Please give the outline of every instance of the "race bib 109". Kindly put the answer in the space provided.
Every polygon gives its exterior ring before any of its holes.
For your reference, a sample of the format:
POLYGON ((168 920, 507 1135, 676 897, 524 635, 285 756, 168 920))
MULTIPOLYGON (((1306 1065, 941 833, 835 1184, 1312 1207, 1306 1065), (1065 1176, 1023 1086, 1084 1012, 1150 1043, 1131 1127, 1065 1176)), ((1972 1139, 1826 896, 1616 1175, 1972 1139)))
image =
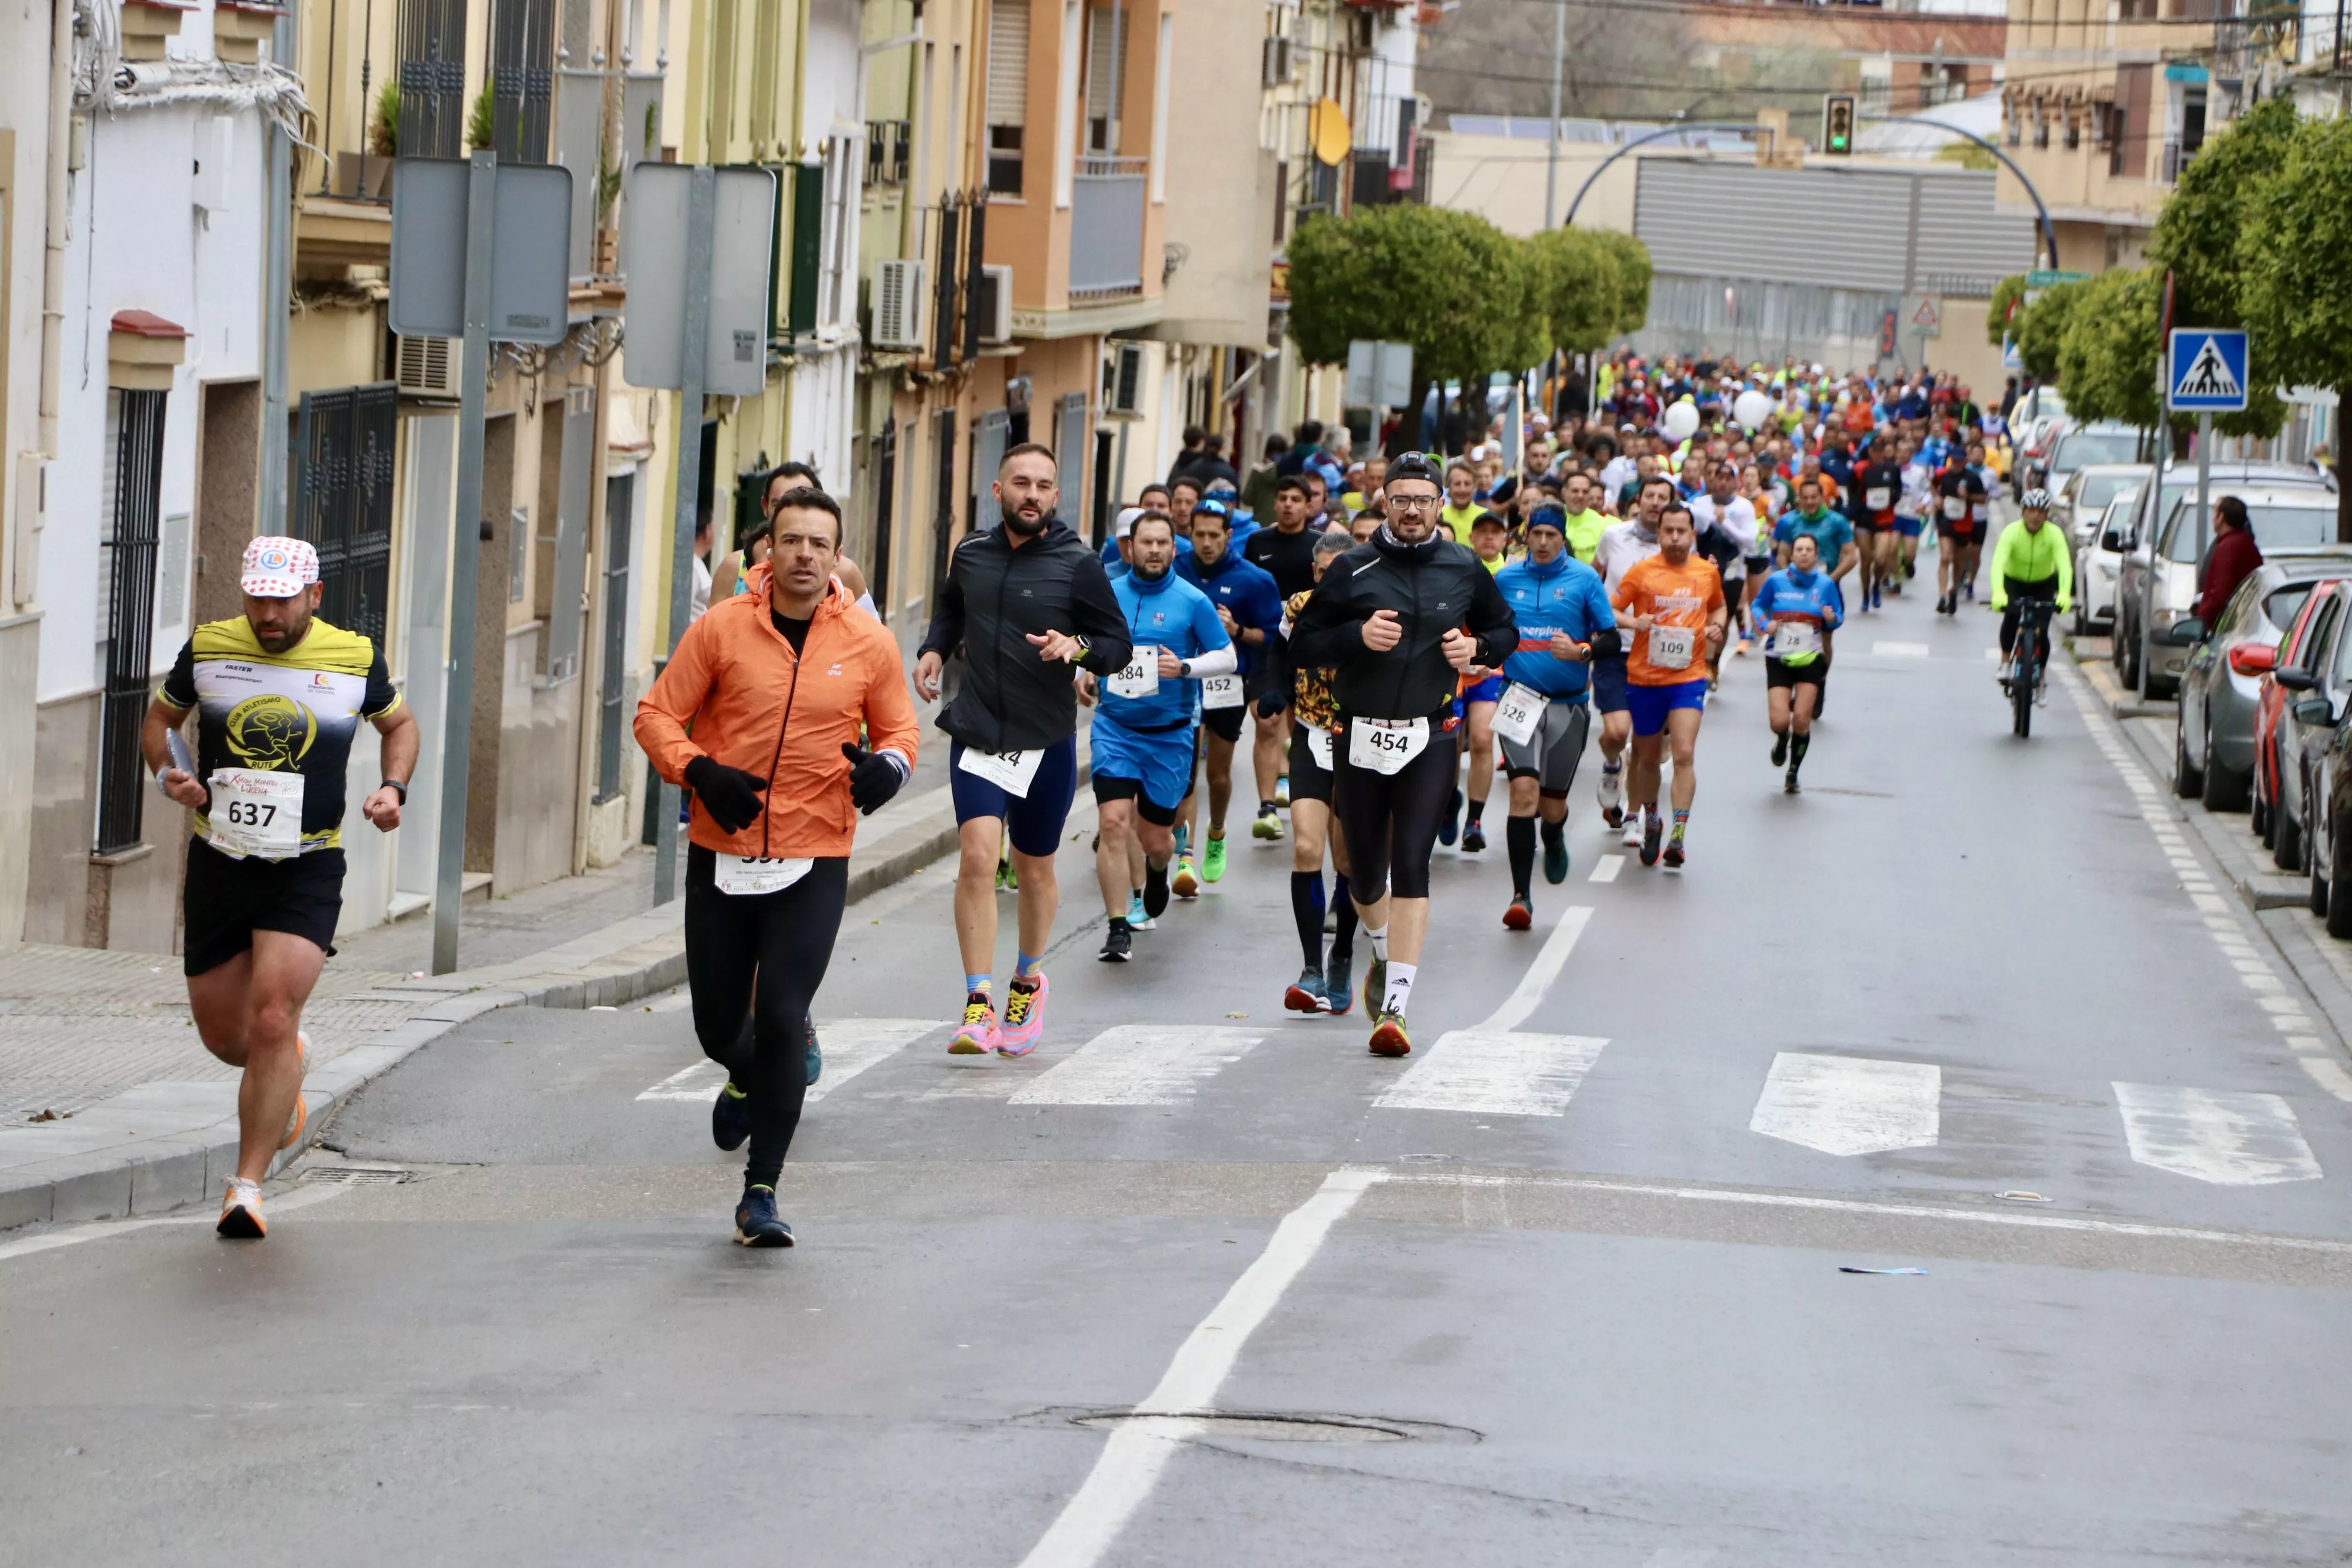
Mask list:
POLYGON ((1680 669, 1687 668, 1692 662, 1697 633, 1694 628, 1682 626, 1653 626, 1648 632, 1647 662, 1654 668, 1665 669, 1680 669))

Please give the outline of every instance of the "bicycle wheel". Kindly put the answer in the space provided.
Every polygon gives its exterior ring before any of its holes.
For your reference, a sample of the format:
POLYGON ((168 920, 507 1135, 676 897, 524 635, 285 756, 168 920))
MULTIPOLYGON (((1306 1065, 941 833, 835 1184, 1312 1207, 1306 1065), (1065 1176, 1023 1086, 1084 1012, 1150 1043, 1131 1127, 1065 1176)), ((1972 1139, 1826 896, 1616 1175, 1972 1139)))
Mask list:
POLYGON ((2013 734, 2018 738, 2029 738, 2036 686, 2040 678, 2040 668, 2030 660, 2021 666, 2011 684, 2011 695, 2013 713, 2013 734))

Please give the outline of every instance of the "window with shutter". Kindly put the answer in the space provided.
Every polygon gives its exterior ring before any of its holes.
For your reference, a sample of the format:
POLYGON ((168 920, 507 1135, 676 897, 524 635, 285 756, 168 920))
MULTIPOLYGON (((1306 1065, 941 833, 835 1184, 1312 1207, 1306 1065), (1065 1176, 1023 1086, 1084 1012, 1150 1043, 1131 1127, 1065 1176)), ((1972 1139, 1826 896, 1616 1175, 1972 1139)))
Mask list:
POLYGON ((1028 0, 995 0, 991 12, 986 101, 988 189, 993 195, 1017 197, 1022 195, 1030 40, 1030 9, 1028 0))
POLYGON ((139 737, 151 690, 163 448, 167 392, 120 389, 108 392, 109 468, 104 490, 110 504, 101 516, 109 585, 105 639, 100 645, 100 671, 103 686, 98 819, 95 849, 100 855, 126 850, 140 842, 145 774, 139 737))
POLYGON ((1090 13, 1086 85, 1087 151, 1102 155, 1118 153, 1118 121, 1123 101, 1123 58, 1126 32, 1132 21, 1123 7, 1096 7, 1090 13))
POLYGON ((318 549, 322 591, 319 615, 332 625, 367 636, 383 646, 387 626, 398 398, 396 383, 383 383, 302 395, 299 440, 301 460, 294 532, 318 549))

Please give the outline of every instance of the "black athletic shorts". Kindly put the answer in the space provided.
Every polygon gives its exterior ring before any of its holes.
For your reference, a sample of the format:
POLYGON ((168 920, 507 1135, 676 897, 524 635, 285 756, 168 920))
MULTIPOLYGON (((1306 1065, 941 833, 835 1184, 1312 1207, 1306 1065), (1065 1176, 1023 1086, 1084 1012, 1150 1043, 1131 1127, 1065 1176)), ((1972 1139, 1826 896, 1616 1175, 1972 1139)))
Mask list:
POLYGON ((1097 803, 1119 799, 1133 799, 1137 816, 1146 822, 1163 826, 1171 826, 1176 818, 1178 805, 1163 807, 1153 804, 1139 780, 1093 774, 1092 779, 1093 795, 1097 803))
POLYGON ((1317 761, 1307 727, 1294 718, 1291 727, 1288 758, 1289 796, 1294 803, 1302 799, 1321 802, 1328 807, 1332 800, 1332 773, 1317 761))
POLYGON ((1823 684, 1830 660, 1825 657, 1802 665, 1791 665, 1780 659, 1768 657, 1766 666, 1768 689, 1791 688, 1801 684, 1810 684, 1818 687, 1823 684))
POLYGON ((1250 709, 1250 702, 1245 701, 1231 708, 1202 709, 1202 728, 1205 732, 1213 732, 1230 742, 1238 742, 1243 731, 1244 716, 1250 709))
POLYGON ((184 973, 191 976, 205 973, 251 949, 255 931, 278 931, 308 940, 331 956, 347 859, 340 847, 318 850, 282 860, 232 857, 198 839, 190 843, 184 884, 184 973))

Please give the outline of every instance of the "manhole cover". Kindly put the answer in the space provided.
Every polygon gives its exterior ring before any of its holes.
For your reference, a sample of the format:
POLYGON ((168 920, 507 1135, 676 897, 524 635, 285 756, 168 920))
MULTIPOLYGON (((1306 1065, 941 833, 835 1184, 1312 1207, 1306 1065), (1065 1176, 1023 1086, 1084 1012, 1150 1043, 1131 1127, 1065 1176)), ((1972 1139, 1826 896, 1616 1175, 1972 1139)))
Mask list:
POLYGON ((329 1166, 310 1170, 304 1174, 305 1183, 327 1183, 350 1185, 373 1185, 403 1184, 414 1179, 415 1173, 406 1169, 347 1166, 329 1166))
POLYGON ((1419 1440, 1458 1443, 1477 1442, 1479 1435, 1467 1429, 1429 1423, 1360 1416, 1253 1412, 1224 1412, 1191 1415, 1124 1410, 1054 1412, 1071 1425, 1099 1430, 1139 1426, 1172 1437, 1202 1440, 1369 1444, 1419 1440))

